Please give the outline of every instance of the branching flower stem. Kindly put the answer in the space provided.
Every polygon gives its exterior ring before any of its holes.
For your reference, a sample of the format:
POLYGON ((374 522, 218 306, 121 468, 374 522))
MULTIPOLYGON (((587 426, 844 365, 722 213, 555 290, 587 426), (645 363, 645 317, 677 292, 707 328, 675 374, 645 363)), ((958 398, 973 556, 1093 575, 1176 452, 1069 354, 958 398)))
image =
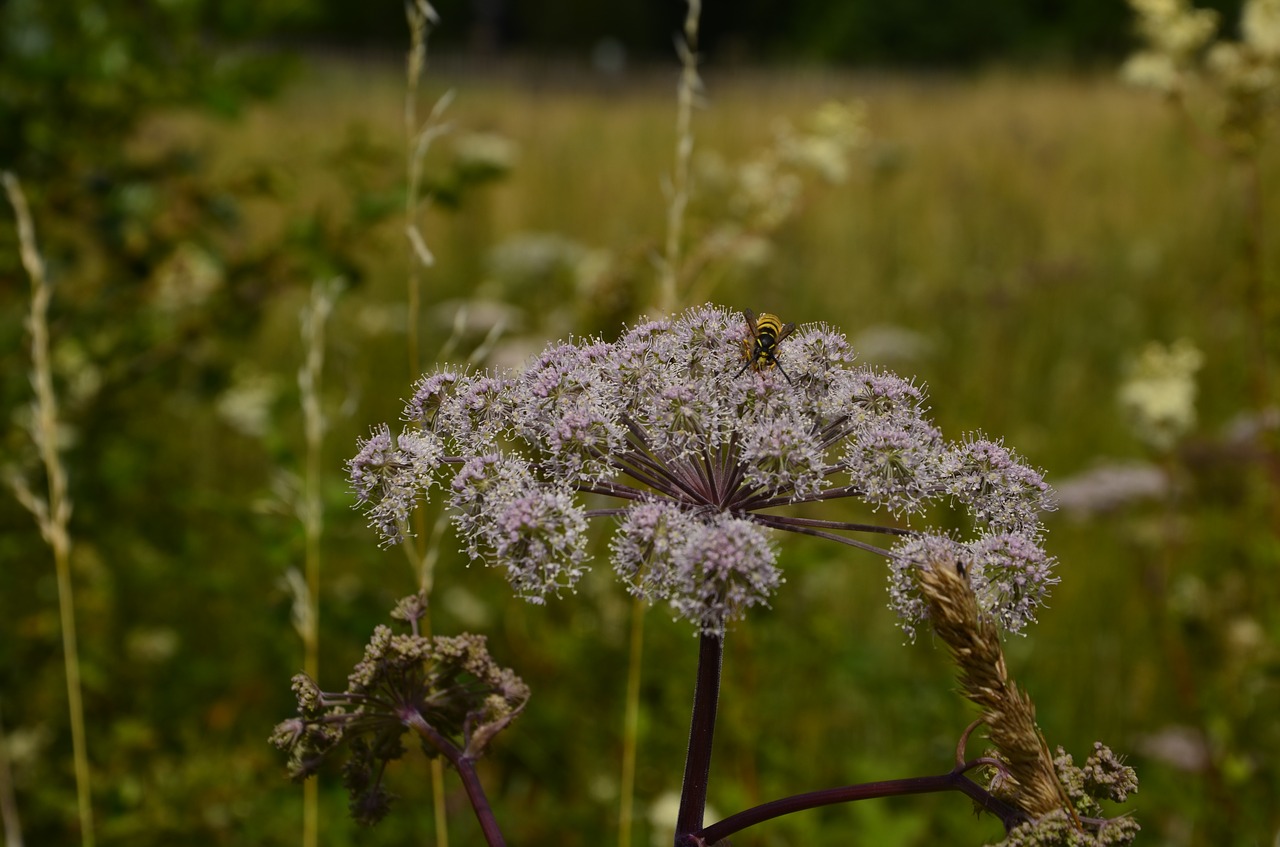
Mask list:
POLYGON ((964 775, 967 770, 988 764, 987 759, 956 766, 946 774, 871 782, 803 793, 765 803, 730 816, 697 832, 686 834, 684 840, 676 843, 687 845, 711 845, 751 826, 782 816, 818 807, 884 797, 956 791, 966 794, 982 809, 998 817, 1008 830, 1029 819, 1025 812, 997 798, 964 775))
POLYGON ((784 529, 797 533, 833 541, 884 557, 891 555, 889 551, 860 541, 820 530, 810 528, 801 524, 794 523, 791 519, 782 516, 762 515, 752 515, 751 520, 762 525, 780 529, 784 529))
POLYGON ((505 847, 505 840, 475 769, 473 758, 426 722, 420 713, 415 711, 404 714, 404 723, 448 760, 461 779, 466 793, 489 847, 505 847))
POLYGON ((703 826, 723 657, 723 637, 704 633, 700 638, 698 669, 691 726, 675 840, 677 847, 701 847, 719 842, 742 830, 771 819, 822 806, 893 796, 958 791, 967 795, 982 809, 997 816, 1008 830, 1030 819, 1025 811, 998 798, 964 775, 976 767, 993 767, 1003 771, 1006 765, 997 759, 983 757, 967 762, 962 760, 964 744, 977 722, 965 730, 957 749, 957 761, 952 770, 940 775, 871 782, 803 793, 765 803, 730 816, 708 827, 703 826))
MULTIPOLYGON (((889 555, 888 551, 870 544, 819 530, 878 533, 906 537, 912 534, 910 530, 890 526, 803 518, 791 516, 757 514, 755 510, 790 504, 791 496, 779 496, 777 490, 762 493, 759 489, 742 487, 744 469, 735 462, 736 438, 713 454, 705 448, 690 459, 682 460, 665 457, 648 443, 645 432, 630 419, 624 419, 629 431, 628 449, 613 458, 594 450, 594 455, 646 487, 649 491, 614 483, 579 483, 578 491, 638 501, 651 497, 662 499, 665 492, 675 501, 682 495, 717 509, 738 513, 762 525, 835 541, 884 557, 889 555)), ((804 499, 811 500, 844 498, 858 493, 856 486, 842 486, 804 499)), ((591 510, 589 515, 595 517, 620 513, 613 509, 591 510)), ((781 493, 792 496, 795 490, 788 488, 781 493)), ((840 468, 833 466, 829 471, 834 474, 840 468)))

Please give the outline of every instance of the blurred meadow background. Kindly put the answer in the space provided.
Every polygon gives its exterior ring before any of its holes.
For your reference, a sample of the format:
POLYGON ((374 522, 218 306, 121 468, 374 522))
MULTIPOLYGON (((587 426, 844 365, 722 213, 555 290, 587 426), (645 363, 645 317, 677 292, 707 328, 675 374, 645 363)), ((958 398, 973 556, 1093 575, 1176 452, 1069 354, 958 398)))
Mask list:
MULTIPOLYGON (((614 843, 618 828, 632 603, 603 567, 574 595, 540 608, 513 599, 501 575, 467 563, 432 504, 415 551, 383 550, 355 509, 342 466, 372 425, 398 419, 414 379, 440 361, 511 367, 559 337, 616 333, 658 307, 672 191, 687 190, 675 308, 711 301, 843 329, 863 358, 928 384, 934 418, 951 439, 973 430, 1006 440, 1061 491, 1048 542, 1062 580, 1034 628, 1006 644, 1012 674, 1035 700, 1045 737, 1083 759, 1097 739, 1128 755, 1142 782, 1131 806, 1148 845, 1280 845, 1280 507, 1274 337, 1280 246, 1280 156, 1265 115, 1279 82, 1259 83, 1247 127, 1191 49, 1162 93, 1124 83, 1120 65, 1147 42, 1128 6, 1078 3, 1038 15, 991 2, 964 14, 811 1, 788 13, 706 5, 687 180, 675 176, 682 3, 534 10, 441 3, 420 81, 405 71, 412 33, 398 4, 345 12, 318 4, 41 4, 11 0, 0 8, 0 166, 21 182, 50 289, 47 375, 57 419, 33 411, 32 287, 10 203, 0 225, 0 313, 6 490, 0 504, 0 792, 8 845, 84 844, 64 649, 73 607, 89 805, 97 844, 292 844, 303 840, 304 795, 265 738, 294 709, 288 678, 309 663, 326 689, 339 689, 373 627, 431 571, 432 630, 487 634, 495 659, 525 677, 534 697, 481 765, 500 822, 515 845, 614 843), (37 445, 56 446, 72 509, 66 522, 31 512, 59 497, 37 445), (405 228, 411 226, 435 261, 426 267, 405 228), (65 558, 54 549, 62 522, 71 540, 65 558), (432 127, 420 159, 410 136, 432 127)), ((815 540, 781 539, 786 584, 773 603, 729 632, 710 804, 721 814, 804 789, 946 771, 971 709, 955 695, 950 662, 927 635, 908 645, 886 606, 884 562, 815 540)), ((657 608, 645 617, 631 844, 670 843, 650 815, 679 790, 697 651, 687 626, 657 608)), ((734 844, 987 844, 1003 833, 956 794, 833 806, 767 823, 734 838, 734 844)), ((401 803, 372 831, 351 823, 337 770, 318 779, 319 844, 484 843, 455 779, 443 781, 447 827, 437 825, 429 766, 409 755, 390 776, 401 803)), ((1240 4, 1220 3, 1217 38, 1240 38, 1240 4)))

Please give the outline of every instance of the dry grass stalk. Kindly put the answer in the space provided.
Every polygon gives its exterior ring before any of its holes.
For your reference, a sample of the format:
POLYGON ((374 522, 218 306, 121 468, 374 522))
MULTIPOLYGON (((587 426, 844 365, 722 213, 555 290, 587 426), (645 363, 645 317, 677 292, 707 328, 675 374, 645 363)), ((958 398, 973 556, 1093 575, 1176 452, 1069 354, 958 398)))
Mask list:
POLYGON ((1010 781, 993 783, 994 790, 1036 818, 1056 809, 1072 808, 1058 780, 1050 752, 1036 724, 1034 703, 1009 677, 996 624, 980 614, 976 597, 960 564, 953 560, 930 562, 920 573, 921 586, 929 604, 930 619, 937 635, 946 643, 959 670, 959 680, 963 695, 983 709, 981 719, 988 729, 988 737, 1008 766, 1010 781))
POLYGON ((16 176, 7 171, 3 173, 3 184, 16 217, 22 263, 31 281, 32 299, 26 326, 31 335, 32 383, 35 392, 33 422, 31 432, 47 476, 47 497, 40 497, 16 471, 8 480, 18 500, 35 516, 41 532, 54 554, 63 642, 81 841, 83 847, 93 847, 95 839, 87 748, 76 632, 70 554, 72 545, 69 524, 72 508, 68 491, 67 472, 58 451, 58 403, 53 381, 48 320, 52 291, 37 244, 34 227, 24 193, 16 176))

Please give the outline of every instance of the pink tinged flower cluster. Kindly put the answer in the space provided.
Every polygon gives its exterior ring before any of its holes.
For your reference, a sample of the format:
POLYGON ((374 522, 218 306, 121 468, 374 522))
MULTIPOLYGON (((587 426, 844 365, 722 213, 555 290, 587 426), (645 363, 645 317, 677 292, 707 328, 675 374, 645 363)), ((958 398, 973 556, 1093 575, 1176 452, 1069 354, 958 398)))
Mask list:
POLYGON ((384 424, 362 443, 359 453, 349 463, 351 484, 360 501, 368 504, 369 524, 378 530, 385 543, 397 543, 403 539, 413 509, 433 484, 444 455, 441 441, 432 432, 408 428, 393 440, 388 426, 384 424))
POLYGON ((946 535, 924 534, 906 539, 895 547, 890 563, 890 605, 898 611, 904 629, 913 639, 919 626, 927 619, 926 602, 920 589, 916 571, 926 568, 961 564, 982 607, 1006 631, 1019 632, 1029 623, 1034 622, 1036 609, 1044 604, 1050 588, 1060 580, 1053 573, 1054 560, 1038 545, 1038 536, 995 531, 985 533, 969 541, 960 541, 946 535))
POLYGON ((726 620, 738 619, 751 606, 765 605, 782 580, 775 552, 762 526, 721 512, 707 520, 666 503, 656 501, 641 503, 626 511, 611 544, 615 571, 631 593, 652 602, 666 602, 677 616, 695 622, 702 631, 719 631, 726 620))
POLYGON ((615 527, 610 549, 614 570, 628 589, 712 634, 770 598, 783 581, 769 530, 778 529, 818 536, 884 556, 891 562, 890 598, 909 632, 923 620, 923 605, 912 588, 912 574, 942 548, 963 558, 990 613, 1012 631, 1028 622, 1053 581, 1050 560, 1040 548, 1039 513, 1050 505, 1044 480, 1001 444, 976 437, 950 444, 928 419, 924 389, 891 373, 857 365, 845 336, 822 324, 801 325, 776 351, 791 381, 776 368, 743 368, 747 327, 741 313, 710 305, 633 327, 614 343, 590 339, 552 344, 522 370, 486 373, 439 371, 421 378, 405 410, 406 426, 394 440, 387 426, 376 429, 349 464, 353 488, 385 542, 402 540, 412 510, 436 488, 443 491, 467 555, 504 571, 517 595, 536 602, 571 590, 588 567, 588 524, 603 519, 615 527), (855 498, 886 514, 884 524, 856 524, 787 515, 792 503, 855 498), (938 504, 955 504, 969 512, 975 538, 965 541, 903 524, 938 504), (872 545, 867 538, 889 539, 890 546, 872 545))

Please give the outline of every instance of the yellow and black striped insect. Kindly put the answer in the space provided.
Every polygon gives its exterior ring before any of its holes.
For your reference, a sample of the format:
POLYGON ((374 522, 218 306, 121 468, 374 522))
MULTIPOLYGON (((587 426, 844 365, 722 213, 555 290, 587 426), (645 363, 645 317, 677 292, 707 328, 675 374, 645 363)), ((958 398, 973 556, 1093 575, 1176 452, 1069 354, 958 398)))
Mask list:
POLYGON ((792 381, 777 359, 777 346, 796 328, 794 323, 783 324, 778 316, 768 313, 762 313, 758 316, 750 309, 744 309, 743 313, 750 333, 749 337, 743 339, 744 352, 747 360, 736 376, 739 376, 749 368, 759 372, 776 366, 790 385, 792 381))

